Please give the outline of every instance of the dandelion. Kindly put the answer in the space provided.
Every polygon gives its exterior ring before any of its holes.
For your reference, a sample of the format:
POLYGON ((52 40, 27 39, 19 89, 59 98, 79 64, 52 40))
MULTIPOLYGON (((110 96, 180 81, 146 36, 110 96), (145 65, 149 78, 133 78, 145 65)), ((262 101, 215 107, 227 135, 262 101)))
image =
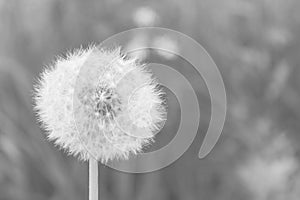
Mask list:
POLYGON ((155 135, 154 133, 160 129, 162 123, 165 119, 165 113, 164 102, 162 96, 162 92, 158 87, 158 83, 144 64, 140 64, 137 58, 129 58, 121 53, 120 47, 114 50, 105 50, 94 46, 88 48, 75 50, 64 58, 60 57, 49 67, 43 72, 38 83, 35 88, 35 108, 37 112, 39 120, 46 131, 47 138, 60 148, 84 161, 90 160, 90 167, 97 168, 95 160, 104 163, 114 159, 128 159, 130 154, 136 154, 142 151, 143 147, 151 143, 155 135))

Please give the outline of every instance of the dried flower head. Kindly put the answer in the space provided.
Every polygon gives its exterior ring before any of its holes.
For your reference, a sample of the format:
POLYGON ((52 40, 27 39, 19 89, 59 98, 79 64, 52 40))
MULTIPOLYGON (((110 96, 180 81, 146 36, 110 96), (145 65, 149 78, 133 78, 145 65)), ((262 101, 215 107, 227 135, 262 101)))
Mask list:
POLYGON ((117 158, 128 158, 130 153, 136 154, 141 151, 143 147, 152 141, 156 130, 157 132, 165 120, 166 112, 161 90, 158 89, 158 84, 150 72, 146 70, 145 65, 140 64, 136 58, 128 58, 120 52, 120 48, 110 51, 97 48, 96 46, 92 46, 86 49, 80 49, 68 54, 66 58, 58 58, 54 64, 43 72, 39 82, 36 86, 35 95, 35 107, 39 118, 46 130, 48 139, 71 154, 83 160, 87 160, 92 157, 104 162, 117 158))

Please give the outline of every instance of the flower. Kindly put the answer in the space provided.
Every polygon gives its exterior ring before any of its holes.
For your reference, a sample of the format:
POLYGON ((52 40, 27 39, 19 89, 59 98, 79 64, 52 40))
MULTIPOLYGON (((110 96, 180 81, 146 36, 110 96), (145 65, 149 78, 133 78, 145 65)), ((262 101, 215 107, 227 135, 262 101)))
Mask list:
POLYGON ((59 57, 54 63, 43 72, 35 88, 35 108, 39 119, 46 131, 47 138, 70 154, 77 156, 82 160, 87 160, 92 157, 102 162, 106 162, 115 159, 127 159, 131 153, 136 154, 142 151, 143 147, 151 143, 155 135, 154 133, 159 130, 166 117, 166 110, 164 105, 163 92, 158 87, 158 82, 146 68, 146 64, 140 64, 136 58, 129 58, 121 53, 120 48, 112 50, 107 50, 101 49, 95 46, 91 46, 86 49, 79 49, 67 54, 66 58, 59 57))

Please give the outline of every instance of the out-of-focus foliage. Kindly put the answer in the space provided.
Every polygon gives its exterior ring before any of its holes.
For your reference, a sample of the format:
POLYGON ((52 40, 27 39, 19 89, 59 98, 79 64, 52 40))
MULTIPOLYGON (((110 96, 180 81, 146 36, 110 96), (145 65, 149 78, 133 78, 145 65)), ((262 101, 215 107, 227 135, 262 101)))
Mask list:
MULTIPOLYGON (((300 100, 300 56, 300 2, 296 0, 229 0, 225 1, 211 0, 163 0, 140 1, 110 0, 64 0, 0 0, 0 196, 0 200, 35 200, 87 199, 87 165, 67 156, 47 142, 35 119, 32 109, 31 91, 35 78, 45 64, 49 63, 55 56, 73 48, 93 42, 100 42, 115 33, 139 26, 161 26, 177 30, 187 34, 202 44, 208 51, 216 62, 223 76, 228 96, 228 114, 222 137, 211 154, 204 160, 197 160, 197 154, 210 117, 210 105, 209 96, 204 83, 193 72, 192 67, 176 56, 161 52, 150 52, 156 59, 163 60, 187 76, 195 88, 200 101, 201 119, 199 134, 191 147, 179 160, 169 167, 154 173, 139 175, 121 173, 100 165, 100 199, 116 199, 129 200, 133 199, 152 200, 180 199, 189 200, 199 199, 246 200, 298 200, 300 195, 300 165, 299 160, 300 100)), ((156 149, 170 139, 163 134, 176 132, 179 119, 178 103, 171 97, 169 101, 170 112, 168 118, 169 124, 159 136, 159 142, 155 144, 156 149)), ((154 41, 149 41, 145 35, 139 35, 130 44, 153 42, 160 45, 165 45, 180 52, 180 46, 168 38, 158 38, 154 41)), ((146 61, 149 52, 137 52, 146 61)))

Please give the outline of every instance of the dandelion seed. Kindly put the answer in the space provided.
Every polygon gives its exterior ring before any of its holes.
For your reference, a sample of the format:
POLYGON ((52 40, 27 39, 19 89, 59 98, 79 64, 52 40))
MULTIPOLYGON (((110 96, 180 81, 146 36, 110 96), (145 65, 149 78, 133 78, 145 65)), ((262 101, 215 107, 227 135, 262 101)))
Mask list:
POLYGON ((158 89, 158 84, 149 71, 147 71, 145 65, 140 64, 136 58, 128 58, 121 54, 120 49, 110 50, 106 50, 100 49, 95 46, 91 46, 86 49, 79 49, 67 55, 66 58, 59 57, 53 65, 49 67, 43 72, 39 81, 35 88, 35 106, 39 119, 45 128, 48 139, 67 152, 85 161, 93 157, 103 163, 115 159, 127 159, 130 154, 135 154, 142 151, 143 147, 153 141, 154 131, 159 129, 161 122, 165 120, 165 109, 163 105, 162 91, 158 89))

